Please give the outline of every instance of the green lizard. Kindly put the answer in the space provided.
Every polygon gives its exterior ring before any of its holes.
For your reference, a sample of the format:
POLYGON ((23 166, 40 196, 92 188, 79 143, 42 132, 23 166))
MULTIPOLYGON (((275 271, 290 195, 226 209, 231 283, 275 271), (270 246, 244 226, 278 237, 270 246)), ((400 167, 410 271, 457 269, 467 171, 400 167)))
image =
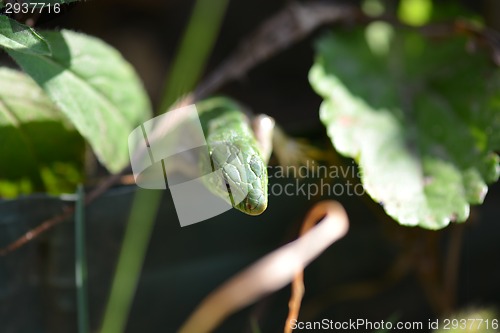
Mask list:
POLYGON ((201 160, 201 168, 206 171, 221 169, 224 179, 222 183, 216 176, 208 178, 205 184, 211 192, 227 200, 229 189, 240 191, 247 194, 241 202, 234 202, 233 197, 239 197, 229 191, 231 203, 233 207, 248 215, 258 215, 266 210, 268 202, 268 184, 267 165, 273 148, 276 155, 281 164, 290 165, 303 163, 317 152, 314 148, 287 137, 281 129, 276 126, 273 118, 262 114, 250 120, 250 116, 244 112, 242 106, 228 98, 222 97, 213 97, 195 104, 197 108, 209 150, 210 161, 201 160), (227 186, 215 185, 223 183, 227 186))

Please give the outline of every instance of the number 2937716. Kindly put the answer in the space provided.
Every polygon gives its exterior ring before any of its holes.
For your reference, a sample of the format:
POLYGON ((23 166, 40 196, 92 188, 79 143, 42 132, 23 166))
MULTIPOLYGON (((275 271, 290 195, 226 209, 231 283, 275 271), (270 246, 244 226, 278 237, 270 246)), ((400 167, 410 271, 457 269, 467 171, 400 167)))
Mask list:
POLYGON ((40 13, 44 12, 51 13, 59 13, 61 10, 61 3, 49 4, 42 2, 27 2, 21 3, 15 2, 13 3, 9 2, 5 4, 4 11, 5 14, 17 14, 21 13, 25 14, 32 13, 40 13))

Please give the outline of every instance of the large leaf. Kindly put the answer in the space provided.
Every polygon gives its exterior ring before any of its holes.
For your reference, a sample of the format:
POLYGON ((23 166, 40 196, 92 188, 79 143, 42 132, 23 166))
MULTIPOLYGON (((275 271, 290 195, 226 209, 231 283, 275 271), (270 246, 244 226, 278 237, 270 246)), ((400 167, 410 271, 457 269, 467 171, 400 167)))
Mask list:
POLYGON ((112 172, 117 172, 127 165, 129 161, 127 144, 129 133, 138 125, 151 116, 151 108, 145 92, 134 70, 117 51, 97 38, 74 32, 64 30, 59 32, 42 32, 43 36, 52 49, 52 56, 29 55, 13 51, 8 52, 20 66, 41 86, 90 144, 100 161, 112 172))
POLYGON ((51 53, 49 46, 45 40, 35 31, 30 27, 21 24, 11 19, 6 16, 0 15, 0 47, 20 52, 45 55, 50 55, 51 53))
POLYGON ((387 27, 376 32, 357 30, 327 35, 320 40, 317 47, 318 55, 310 74, 310 81, 315 90, 324 98, 320 114, 335 147, 339 152, 356 160, 361 167, 363 184, 373 199, 381 203, 388 214, 404 225, 436 229, 444 227, 451 221, 465 221, 469 214, 469 204, 481 204, 487 191, 487 183, 495 182, 499 175, 498 157, 493 151, 500 148, 500 73, 488 63, 487 56, 466 53, 465 41, 459 38, 432 42, 415 33, 405 32, 390 33, 387 27))
POLYGON ((23 73, 5 68, 0 68, 0 136, 1 140, 0 149, 0 196, 14 196, 21 192, 42 191, 56 192, 73 191, 77 181, 82 181, 84 142, 80 135, 33 80, 23 73))

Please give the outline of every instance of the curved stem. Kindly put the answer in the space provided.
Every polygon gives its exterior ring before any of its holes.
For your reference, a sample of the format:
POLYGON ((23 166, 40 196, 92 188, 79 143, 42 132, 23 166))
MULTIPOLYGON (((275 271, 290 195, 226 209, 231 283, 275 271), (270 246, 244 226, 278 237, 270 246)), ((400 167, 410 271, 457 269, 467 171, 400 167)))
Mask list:
MULTIPOLYGON (((338 202, 332 201, 324 201, 315 205, 310 211, 305 219, 304 226, 314 225, 317 221, 321 220, 317 225, 296 240, 285 245, 264 257, 232 278, 206 297, 178 331, 182 333, 204 333, 213 331, 226 317, 249 304, 253 303, 264 296, 285 286, 296 276, 301 274, 303 269, 307 265, 333 243, 345 235, 348 229, 348 220, 346 212, 338 202)), ((300 293, 295 293, 296 297, 300 304, 301 297, 300 293)), ((298 310, 295 301, 293 309, 298 310)))

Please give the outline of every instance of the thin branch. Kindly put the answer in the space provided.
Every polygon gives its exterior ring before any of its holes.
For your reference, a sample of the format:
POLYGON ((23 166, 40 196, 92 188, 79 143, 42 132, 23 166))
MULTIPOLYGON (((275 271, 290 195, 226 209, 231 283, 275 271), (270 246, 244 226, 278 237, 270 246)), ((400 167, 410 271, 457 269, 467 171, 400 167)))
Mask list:
POLYGON ((74 211, 73 207, 67 208, 61 213, 53 217, 46 220, 36 227, 30 230, 16 240, 12 242, 5 247, 0 250, 0 256, 5 256, 11 252, 16 250, 23 246, 44 232, 50 229, 56 225, 62 222, 71 217, 74 211))
POLYGON ((452 21, 434 22, 421 26, 416 27, 403 23, 393 16, 383 15, 378 17, 359 16, 360 23, 365 24, 375 21, 383 21, 388 23, 395 27, 417 31, 424 36, 431 38, 447 38, 459 36, 463 36, 468 37, 473 49, 481 47, 487 49, 494 65, 500 66, 500 33, 497 31, 488 27, 479 27, 470 21, 462 19, 457 19, 452 21))
MULTIPOLYGON (((63 212, 44 221, 36 227, 28 231, 23 235, 3 248, 0 249, 0 257, 4 256, 20 248, 50 229, 72 217, 75 210, 74 207, 67 207, 63 212)), ((85 206, 87 206, 105 192, 110 187, 121 179, 122 175, 122 171, 119 174, 111 175, 97 187, 86 196, 85 202, 85 206)), ((128 167, 123 170, 123 172, 127 172, 128 167)))
POLYGON ((500 33, 497 31, 487 27, 480 28, 471 23, 467 21, 461 20, 457 20, 454 24, 454 30, 456 33, 466 35, 473 38, 473 40, 478 46, 482 46, 488 48, 490 52, 491 59, 496 66, 500 66, 500 33))
POLYGON ((300 4, 296 2, 291 2, 285 8, 266 21, 240 44, 236 51, 207 77, 197 88, 194 94, 196 100, 206 97, 230 81, 241 78, 251 69, 306 37, 317 28, 322 25, 343 20, 351 20, 359 15, 359 8, 352 6, 340 5, 335 3, 311 2, 300 4))
MULTIPOLYGON (((289 302, 289 313, 285 323, 284 333, 292 333, 292 326, 289 324, 293 321, 298 320, 298 316, 300 311, 302 299, 305 292, 305 287, 303 279, 304 276, 303 267, 295 276, 292 283, 292 291, 291 296, 289 302)), ((312 209, 304 221, 300 230, 299 237, 301 237, 314 227, 321 217, 327 213, 328 208, 321 206, 324 203, 320 203, 312 209)))
MULTIPOLYGON (((345 235, 348 228, 348 219, 345 211, 339 203, 334 201, 324 201, 315 205, 307 215, 304 225, 314 225, 316 221, 321 220, 316 226, 294 241, 285 245, 264 257, 232 278, 206 297, 178 331, 182 333, 204 333, 213 331, 226 317, 247 305, 256 301, 264 296, 281 288, 287 284, 295 277, 302 272, 303 268, 333 243, 345 235)), ((298 309, 294 301, 293 309, 298 309)), ((301 296, 298 300, 300 305, 301 296)))
POLYGON ((305 293, 305 287, 303 279, 304 275, 303 270, 302 270, 296 274, 292 282, 291 295, 289 302, 289 312, 285 324, 284 329, 284 333, 292 333, 293 330, 290 324, 298 319, 298 318, 304 293, 305 293))

